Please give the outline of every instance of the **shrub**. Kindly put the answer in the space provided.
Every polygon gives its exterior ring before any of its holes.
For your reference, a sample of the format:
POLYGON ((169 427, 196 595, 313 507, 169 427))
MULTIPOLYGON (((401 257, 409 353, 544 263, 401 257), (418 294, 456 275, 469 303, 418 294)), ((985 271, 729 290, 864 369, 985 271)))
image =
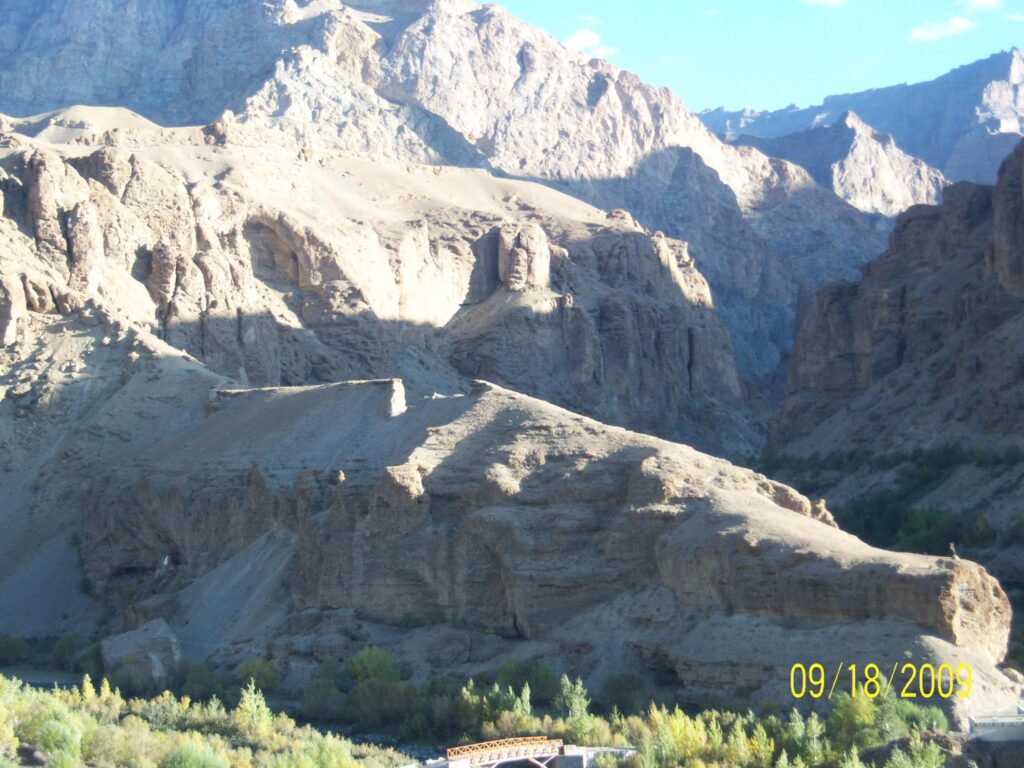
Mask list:
POLYGON ((243 694, 238 710, 228 713, 216 698, 201 706, 165 694, 152 701, 132 700, 126 704, 104 681, 98 690, 86 679, 80 689, 33 690, 0 675, 0 768, 7 768, 15 745, 24 742, 43 751, 52 767, 80 768, 83 764, 100 768, 151 768, 167 766, 237 766, 241 768, 355 768, 358 762, 370 768, 395 768, 410 761, 396 753, 365 745, 356 748, 342 739, 321 735, 309 727, 299 728, 285 715, 272 716, 261 695, 250 686, 243 694), (14 722, 14 732, 9 734, 5 722, 14 722), (160 729, 153 728, 144 717, 160 724, 160 729))
POLYGON ((256 687, 251 680, 249 685, 244 688, 238 706, 232 714, 232 721, 240 734, 251 741, 265 740, 273 729, 274 715, 266 704, 263 694, 256 687))
POLYGON ((402 724, 417 713, 417 693, 413 685, 393 680, 369 679, 361 682, 348 694, 346 702, 347 716, 359 727, 366 730, 374 730, 402 724))
POLYGON ((180 695, 184 695, 198 701, 206 701, 219 694, 223 687, 217 675, 207 664, 183 660, 175 670, 174 679, 174 688, 180 695))
POLYGON ((352 685, 371 681, 382 682, 396 682, 400 680, 400 671, 394 659, 385 651, 375 646, 371 646, 359 652, 349 660, 344 669, 344 678, 352 685))
POLYGON ((0 637, 0 667, 17 665, 27 660, 30 655, 30 648, 28 644, 24 639, 17 637, 0 637))
POLYGON ((283 682, 283 677, 280 669, 275 661, 264 659, 253 659, 241 664, 236 670, 236 676, 243 685, 251 681, 255 682, 255 687, 264 692, 275 692, 283 682))
POLYGON ((49 756, 61 752, 76 759, 80 758, 82 734, 67 707, 57 701, 49 700, 40 701, 38 697, 16 725, 15 734, 20 741, 42 751, 49 756))
POLYGON ((861 692, 856 697, 844 692, 840 692, 835 698, 827 722, 829 731, 833 736, 838 747, 845 751, 851 748, 868 746, 873 737, 871 730, 875 725, 877 711, 874 701, 861 692))
POLYGON ((228 764, 219 756, 207 748, 195 745, 186 745, 176 749, 165 757, 160 763, 160 768, 228 768, 228 764))
POLYGON ((908 748, 910 752, 906 753, 900 750, 895 750, 885 765, 885 768, 945 768, 946 764, 945 758, 940 748, 934 743, 930 742, 926 744, 921 741, 920 737, 914 736, 911 740, 908 748))

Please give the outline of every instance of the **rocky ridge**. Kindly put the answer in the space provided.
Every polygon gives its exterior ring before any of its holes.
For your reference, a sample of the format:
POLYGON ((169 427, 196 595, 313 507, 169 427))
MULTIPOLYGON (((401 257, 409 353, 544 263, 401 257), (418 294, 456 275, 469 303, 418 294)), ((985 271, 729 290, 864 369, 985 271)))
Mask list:
POLYGON ((891 136, 880 134, 862 121, 857 115, 847 112, 834 123, 775 138, 760 138, 745 134, 738 136, 733 143, 756 148, 768 156, 783 158, 804 168, 823 187, 832 189, 840 198, 862 211, 892 217, 917 204, 934 204, 940 201, 943 187, 948 183, 941 172, 901 151, 891 136))
POLYGON ((956 69, 932 81, 874 89, 858 93, 830 96, 820 105, 804 108, 794 106, 778 111, 761 112, 754 110, 729 111, 722 108, 703 112, 700 117, 711 130, 730 138, 743 134, 765 138, 776 138, 839 122, 845 113, 853 111, 865 122, 882 133, 892 135, 901 150, 939 170, 950 180, 993 183, 1002 160, 1010 153, 1024 132, 1024 53, 1015 48, 956 69))
POLYGON ((954 663, 968 660, 978 669, 975 707, 1006 707, 1016 690, 991 669, 1004 651, 1010 609, 996 582, 972 563, 879 552, 838 531, 822 511, 784 486, 685 448, 599 424, 481 382, 463 397, 408 399, 399 380, 300 388, 221 392, 204 420, 140 451, 135 460, 97 476, 84 501, 86 570, 106 591, 130 595, 139 619, 165 618, 180 633, 184 649, 230 662, 265 644, 292 663, 295 676, 368 642, 379 642, 424 671, 434 668, 475 675, 507 653, 529 653, 581 672, 593 684, 622 671, 645 674, 658 663, 674 670, 684 700, 754 690, 746 702, 784 697, 791 657, 896 661, 905 654, 954 663))

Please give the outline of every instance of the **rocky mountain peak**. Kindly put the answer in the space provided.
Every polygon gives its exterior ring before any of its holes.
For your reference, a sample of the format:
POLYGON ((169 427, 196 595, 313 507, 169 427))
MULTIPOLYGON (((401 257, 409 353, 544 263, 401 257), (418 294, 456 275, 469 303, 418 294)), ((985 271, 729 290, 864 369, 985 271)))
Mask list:
POLYGON ((1021 92, 1023 71, 1021 50, 1015 48, 957 68, 930 82, 903 84, 856 93, 828 96, 821 104, 803 108, 789 107, 775 111, 731 111, 720 109, 706 111, 700 116, 712 130, 731 139, 743 134, 761 139, 773 139, 803 132, 811 128, 836 123, 849 111, 853 111, 866 123, 884 134, 891 134, 902 151, 940 171, 949 179, 994 183, 999 165, 1024 134, 1024 96, 1021 92))
POLYGON ((805 168, 815 180, 855 207, 867 213, 893 217, 912 205, 934 203, 941 199, 942 190, 947 182, 941 172, 902 151, 891 136, 877 131, 851 110, 846 110, 833 122, 781 137, 763 138, 744 134, 735 138, 734 144, 754 147, 770 156, 784 158, 805 168))

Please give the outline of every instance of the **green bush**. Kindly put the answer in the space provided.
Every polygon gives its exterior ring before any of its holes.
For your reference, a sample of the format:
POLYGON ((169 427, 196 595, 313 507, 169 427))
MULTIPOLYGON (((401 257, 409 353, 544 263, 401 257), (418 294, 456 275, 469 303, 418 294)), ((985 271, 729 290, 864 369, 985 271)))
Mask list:
POLYGON ((923 743, 919 736, 915 735, 910 742, 907 753, 896 749, 885 765, 885 768, 946 768, 946 760, 940 748, 934 742, 923 743))
POLYGON ((78 688, 40 691, 0 677, 0 735, 0 762, 1 768, 18 743, 30 744, 45 753, 51 766, 78 768, 85 765, 101 768, 149 768, 169 766, 234 766, 258 768, 354 768, 361 762, 369 768, 396 768, 411 761, 393 751, 367 746, 356 747, 334 736, 325 736, 308 727, 299 727, 285 715, 274 715, 254 688, 244 690, 238 709, 228 712, 216 699, 202 705, 165 693, 153 700, 125 700, 104 681, 97 690, 88 679, 78 688), (16 734, 9 735, 3 723, 10 718, 16 725, 16 734))
POLYGON ((267 705, 262 692, 258 690, 251 680, 249 685, 243 689, 241 698, 237 707, 232 715, 233 722, 241 735, 250 740, 255 741, 266 740, 272 731, 274 717, 272 712, 267 705))
POLYGON ((352 686, 367 682, 398 682, 401 677, 399 667, 392 657, 385 651, 375 646, 371 646, 359 652, 348 661, 344 668, 343 677, 352 686))
POLYGON ((955 513, 935 508, 927 507, 911 511, 897 535, 900 548, 908 551, 936 555, 949 555, 949 543, 961 544, 968 547, 986 547, 994 545, 997 541, 998 537, 985 515, 971 515, 967 513, 955 513))
POLYGON ((24 639, 17 637, 0 637, 0 667, 9 666, 14 666, 22 663, 29 658, 31 650, 29 645, 24 639))
POLYGON ((255 682, 255 687, 263 692, 272 693, 279 689, 283 681, 283 676, 277 663, 271 660, 263 659, 252 659, 241 664, 236 670, 236 678, 244 685, 251 681, 255 682))
POLYGON ((348 694, 346 707, 348 717, 361 729, 374 731, 384 728, 401 725, 408 719, 414 717, 417 712, 417 692, 414 686, 400 681, 383 679, 367 679, 358 683, 348 694))
POLYGON ((559 694, 559 677, 555 671, 538 659, 526 660, 513 659, 505 661, 497 672, 496 681, 501 688, 510 688, 516 691, 521 691, 524 685, 529 685, 533 702, 540 706, 549 706, 559 694))
POLYGON ((208 748, 195 745, 186 745, 176 749, 164 758, 160 763, 160 768, 228 768, 228 763, 208 748))
POLYGON ((57 702, 49 702, 30 709, 16 725, 15 733, 20 742, 27 744, 49 755, 62 752, 77 759, 81 754, 82 734, 67 707, 57 702))

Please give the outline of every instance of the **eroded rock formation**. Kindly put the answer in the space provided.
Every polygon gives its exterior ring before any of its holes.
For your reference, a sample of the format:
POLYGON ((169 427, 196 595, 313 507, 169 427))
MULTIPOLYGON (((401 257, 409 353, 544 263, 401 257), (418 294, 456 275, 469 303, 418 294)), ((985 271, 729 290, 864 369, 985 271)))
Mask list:
POLYGON ((151 141, 180 147, 188 159, 171 162, 150 155, 137 139, 90 149, 86 130, 77 149, 44 147, 29 140, 7 153, 11 221, 31 236, 21 244, 38 252, 4 282, 4 338, 11 342, 25 310, 69 309, 95 297, 126 322, 138 323, 227 376, 254 385, 298 384, 392 375, 417 367, 424 375, 409 377, 417 391, 451 391, 460 387, 456 370, 485 377, 625 426, 648 430, 718 451, 740 453, 757 444, 757 429, 741 404, 743 392, 728 336, 685 244, 648 233, 628 218, 610 216, 535 185, 495 180, 481 172, 374 164, 375 211, 371 217, 354 195, 371 167, 364 161, 339 158, 303 162, 288 145, 256 152, 206 146, 202 130, 166 132, 154 126, 144 131, 151 141), (268 191, 269 180, 288 174, 290 194, 268 191), (664 337, 641 338, 639 330, 652 321, 664 327, 664 337), (489 201, 453 190, 461 184, 478 186, 489 201), (648 384, 634 392, 641 363, 648 384), (52 272, 39 273, 40 259, 52 272))
POLYGON ((481 382, 467 396, 414 400, 396 417, 389 408, 397 382, 385 381, 225 393, 200 423, 140 452, 135 460, 95 478, 84 506, 86 570, 105 589, 132 596, 179 628, 186 650, 190 641, 205 642, 229 660, 249 647, 252 609, 268 618, 254 640, 272 645, 302 669, 339 650, 327 640, 331 632, 383 643, 402 653, 491 631, 504 638, 482 656, 449 658, 448 668, 471 674, 483 663, 524 643, 535 652, 583 671, 593 681, 622 670, 643 673, 660 661, 675 670, 683 698, 748 688, 756 700, 785 690, 791 659, 897 661, 909 649, 933 661, 973 661, 980 681, 975 707, 1000 706, 1012 687, 990 668, 1005 652, 1010 607, 998 584, 974 563, 875 551, 812 515, 812 503, 778 483, 677 445, 612 428, 481 382), (159 565, 164 558, 174 563, 170 576, 159 565), (226 576, 245 572, 244 583, 226 576))

